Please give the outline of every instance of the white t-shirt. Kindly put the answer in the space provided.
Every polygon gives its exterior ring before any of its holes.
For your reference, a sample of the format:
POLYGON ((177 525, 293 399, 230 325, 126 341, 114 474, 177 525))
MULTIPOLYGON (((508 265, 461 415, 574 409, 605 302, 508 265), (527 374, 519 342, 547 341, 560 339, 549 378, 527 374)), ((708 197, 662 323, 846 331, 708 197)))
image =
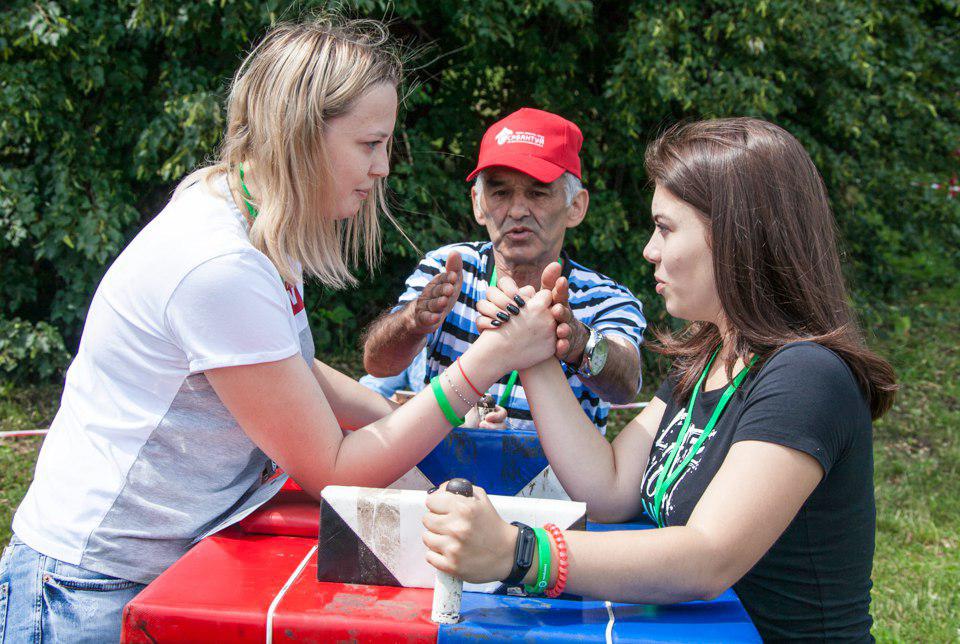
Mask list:
POLYGON ((184 553, 196 539, 228 517, 242 516, 272 496, 279 484, 276 479, 264 485, 273 470, 271 460, 250 441, 216 395, 203 373, 207 369, 275 361, 300 353, 312 364, 314 348, 302 299, 302 283, 286 288, 272 263, 249 243, 246 225, 221 176, 212 189, 200 181, 187 188, 133 239, 106 273, 91 302, 77 355, 68 370, 61 405, 41 450, 33 482, 13 521, 13 531, 28 545, 46 555, 109 575, 147 584, 184 553))

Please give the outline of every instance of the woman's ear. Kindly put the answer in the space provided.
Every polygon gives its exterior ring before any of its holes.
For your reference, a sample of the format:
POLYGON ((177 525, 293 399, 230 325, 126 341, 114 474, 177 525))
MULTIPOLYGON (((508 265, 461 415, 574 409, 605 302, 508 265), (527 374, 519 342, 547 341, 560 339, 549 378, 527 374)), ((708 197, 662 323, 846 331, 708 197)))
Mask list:
POLYGON ((575 227, 581 223, 587 213, 589 202, 589 192, 585 189, 581 189, 573 198, 567 212, 566 228, 571 228, 575 227))

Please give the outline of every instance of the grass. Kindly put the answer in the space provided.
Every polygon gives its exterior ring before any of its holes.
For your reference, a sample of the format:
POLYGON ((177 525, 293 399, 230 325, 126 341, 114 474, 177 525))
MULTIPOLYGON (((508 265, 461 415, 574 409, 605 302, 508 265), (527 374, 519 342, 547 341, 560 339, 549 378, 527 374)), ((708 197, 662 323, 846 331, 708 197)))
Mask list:
POLYGON ((960 382, 956 379, 960 371, 960 287, 917 298, 910 308, 910 331, 878 342, 878 349, 895 365, 902 388, 893 410, 875 426, 875 476, 878 517, 877 544, 874 566, 873 612, 876 622, 874 636, 883 641, 960 641, 960 382))
MULTIPOLYGON (((875 620, 874 635, 881 641, 960 641, 960 425, 960 288, 919 294, 898 308, 909 313, 910 325, 897 324, 897 333, 880 326, 873 347, 895 365, 902 387, 893 411, 875 425, 875 481, 878 517, 872 613, 875 620)), ((41 439, 0 440, 0 545, 8 540, 11 517, 30 481, 41 439)), ((29 429, 48 426, 59 401, 60 388, 49 386, 0 390, 0 429, 29 429)), ((354 355, 333 360, 335 365, 356 377, 360 364, 354 355)), ((635 412, 613 412, 610 421, 610 435, 615 435, 635 412)), ((643 390, 648 398, 657 379, 650 377, 643 390)))

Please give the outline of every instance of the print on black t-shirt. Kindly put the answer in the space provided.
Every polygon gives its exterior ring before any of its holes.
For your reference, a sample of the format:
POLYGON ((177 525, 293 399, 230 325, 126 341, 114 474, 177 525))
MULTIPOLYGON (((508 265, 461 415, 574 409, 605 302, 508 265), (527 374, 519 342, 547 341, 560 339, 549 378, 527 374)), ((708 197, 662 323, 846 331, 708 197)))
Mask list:
MULTIPOLYGON (((730 446, 738 413, 743 401, 744 384, 734 394, 706 440, 674 483, 665 492, 660 510, 662 523, 666 526, 685 524, 700 497, 718 470, 730 446)), ((657 397, 666 396, 667 407, 653 446, 643 480, 643 498, 645 505, 652 507, 658 478, 669 459, 686 417, 686 406, 681 407, 672 401, 672 381, 667 380, 657 393, 657 397)), ((686 435, 672 466, 675 472, 694 447, 726 388, 699 392, 695 403, 692 418, 686 435)))
MULTIPOLYGON (((651 507, 654 502, 657 483, 663 469, 667 464, 686 417, 686 408, 681 408, 658 434, 652 450, 643 482, 643 498, 651 507)), ((708 449, 717 432, 715 426, 706 440, 674 483, 664 494, 660 510, 665 525, 674 524, 666 520, 674 513, 674 505, 672 499, 675 490, 685 488, 684 479, 696 472, 700 464, 701 459, 708 449)), ((696 417, 690 423, 686 435, 677 455, 673 460, 672 469, 675 472, 687 457, 701 436, 703 429, 697 426, 696 417)), ((667 474, 664 482, 669 478, 667 474)))

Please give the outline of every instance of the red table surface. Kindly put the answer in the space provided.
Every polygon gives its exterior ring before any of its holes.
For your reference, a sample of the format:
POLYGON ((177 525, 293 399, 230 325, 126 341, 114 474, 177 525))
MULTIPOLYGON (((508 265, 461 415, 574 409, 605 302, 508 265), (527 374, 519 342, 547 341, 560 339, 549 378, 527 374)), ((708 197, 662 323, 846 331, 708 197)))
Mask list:
MULTIPOLYGON (((124 610, 122 637, 123 642, 265 642, 268 610, 275 597, 317 543, 319 505, 302 491, 285 490, 260 510, 238 524, 202 541, 141 592, 124 610)), ((273 611, 273 641, 328 642, 332 641, 435 642, 437 637, 437 625, 430 621, 432 590, 328 583, 318 582, 315 552, 273 611)))
MULTIPOLYGON (((315 540, 298 537, 251 535, 231 528, 224 533, 205 539, 137 596, 124 611, 122 642, 265 642, 268 608, 287 580, 316 544, 315 540)), ((326 583, 316 582, 316 562, 314 554, 274 610, 273 641, 326 642, 334 641, 435 642, 438 627, 430 621, 432 590, 326 583)))

